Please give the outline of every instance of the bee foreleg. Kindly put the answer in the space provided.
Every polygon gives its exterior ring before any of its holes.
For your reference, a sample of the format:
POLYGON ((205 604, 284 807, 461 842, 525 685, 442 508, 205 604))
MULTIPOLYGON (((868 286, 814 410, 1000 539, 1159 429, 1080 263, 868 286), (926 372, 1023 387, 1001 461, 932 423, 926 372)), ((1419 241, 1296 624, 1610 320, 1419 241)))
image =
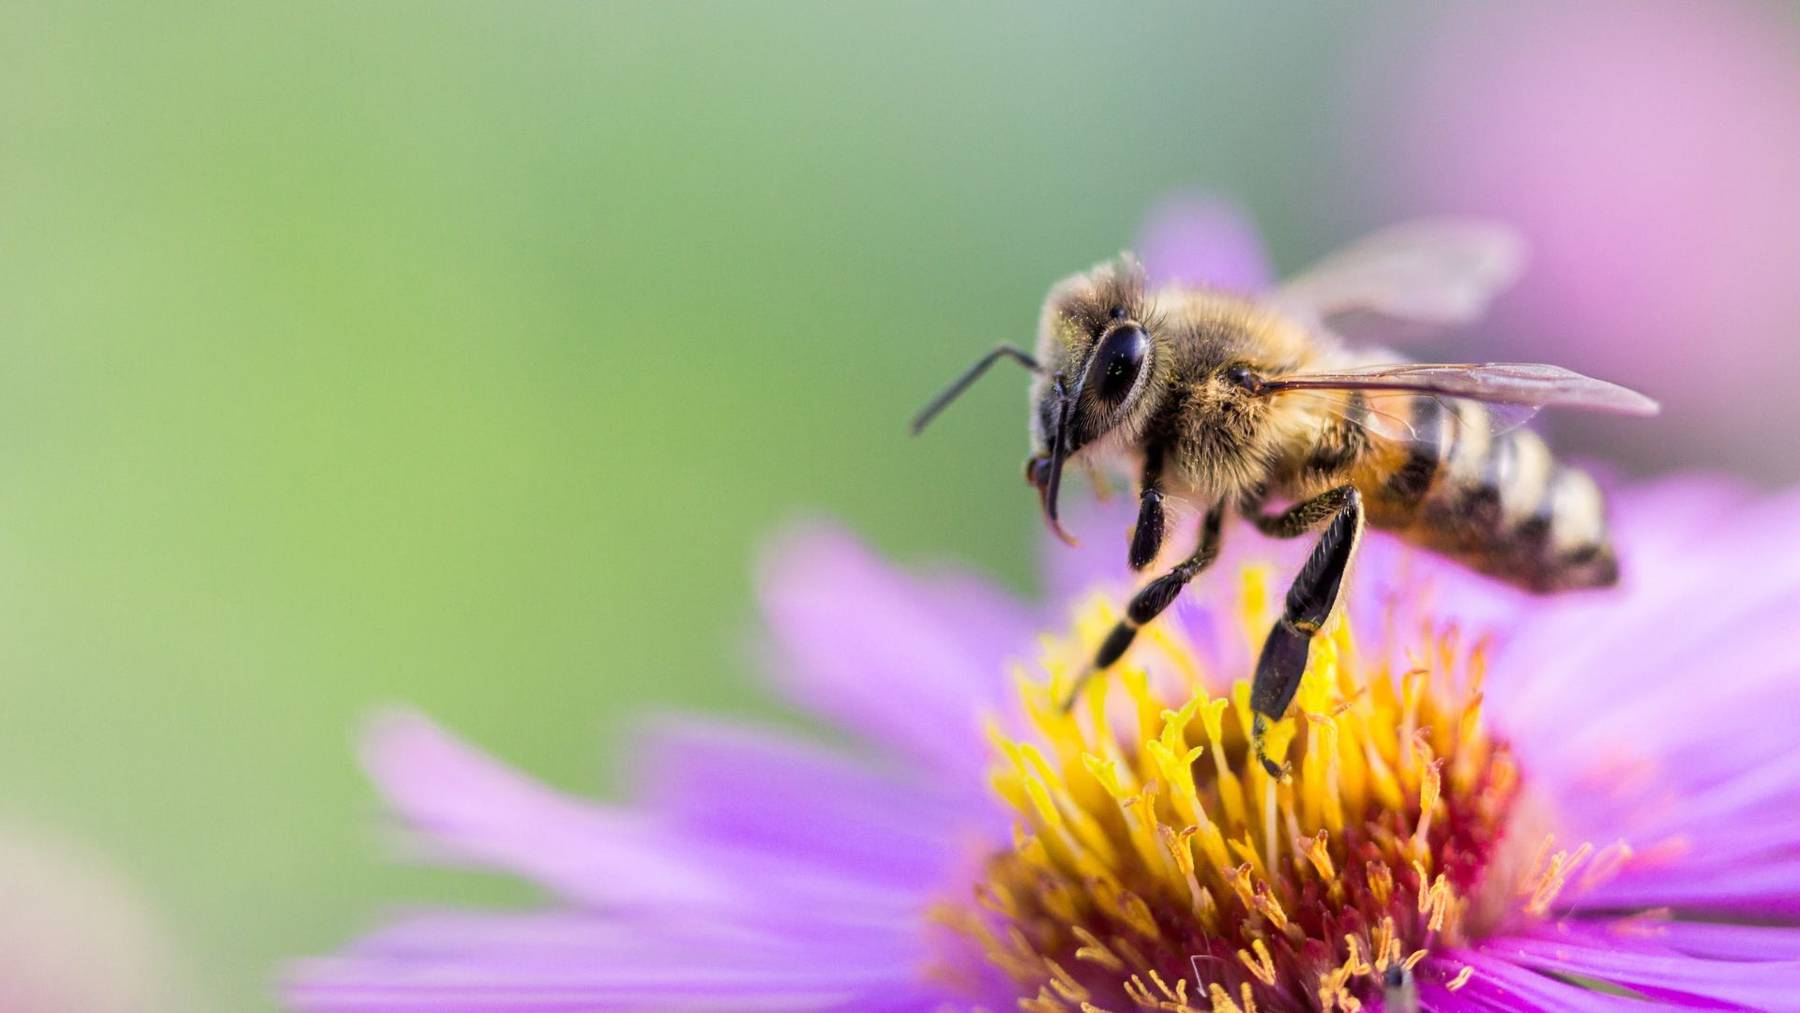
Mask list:
POLYGON ((1119 660, 1134 640, 1138 630, 1153 620, 1170 605, 1193 578, 1214 561, 1219 551, 1224 510, 1222 505, 1209 510, 1204 520, 1200 545, 1192 555, 1142 588, 1127 605, 1126 612, 1102 643, 1090 665, 1078 676, 1063 703, 1064 712, 1071 709, 1080 691, 1094 674, 1106 669, 1119 660))
POLYGON ((1140 507, 1130 546, 1129 565, 1135 571, 1141 571, 1156 559, 1163 543, 1165 518, 1162 492, 1152 487, 1145 487, 1140 494, 1140 507))
POLYGON ((1164 537, 1165 521, 1163 506, 1163 495, 1160 488, 1161 454, 1160 448, 1153 446, 1148 448, 1140 480, 1140 508, 1130 545, 1129 564, 1134 571, 1140 571, 1153 562, 1161 549, 1164 537))
POLYGON ((1247 511, 1256 527, 1267 536, 1285 539, 1299 537, 1340 512, 1354 490, 1353 486, 1345 485, 1327 491, 1313 498, 1295 504, 1281 514, 1265 515, 1255 511, 1247 511))
POLYGON ((1272 776, 1284 777, 1285 771, 1268 758, 1264 750, 1264 734, 1269 723, 1282 719, 1301 683, 1307 664, 1312 638, 1326 627, 1337 607, 1344 582, 1359 543, 1364 520, 1360 493, 1347 485, 1290 509, 1288 515, 1327 497, 1334 497, 1338 504, 1335 515, 1287 593, 1282 615, 1278 618, 1263 645, 1251 687, 1250 702, 1253 713, 1253 748, 1256 758, 1272 776))

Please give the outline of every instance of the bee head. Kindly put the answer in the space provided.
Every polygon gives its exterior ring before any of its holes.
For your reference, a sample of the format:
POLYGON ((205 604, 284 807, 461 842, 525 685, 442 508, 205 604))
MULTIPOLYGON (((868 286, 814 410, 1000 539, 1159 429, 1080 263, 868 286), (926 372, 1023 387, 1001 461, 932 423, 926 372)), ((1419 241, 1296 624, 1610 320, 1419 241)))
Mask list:
POLYGON ((1066 280, 1052 289, 1040 322, 1037 351, 1041 370, 1031 389, 1033 452, 1026 465, 1026 479, 1038 490, 1047 521, 1058 535, 1069 541, 1057 521, 1057 500, 1063 463, 1083 449, 1114 436, 1133 444, 1154 399, 1148 396, 1158 358, 1155 321, 1145 293, 1144 273, 1134 258, 1125 256, 1066 280))

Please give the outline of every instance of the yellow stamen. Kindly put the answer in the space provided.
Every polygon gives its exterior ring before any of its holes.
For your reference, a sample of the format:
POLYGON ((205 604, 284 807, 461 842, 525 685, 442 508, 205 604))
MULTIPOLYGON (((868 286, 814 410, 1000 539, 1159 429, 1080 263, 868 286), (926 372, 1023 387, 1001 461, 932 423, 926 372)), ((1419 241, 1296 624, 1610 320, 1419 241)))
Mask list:
POLYGON ((1313 865, 1322 879, 1329 881, 1335 879, 1335 866, 1329 851, 1329 838, 1327 830, 1321 828, 1314 837, 1297 842, 1297 849, 1302 851, 1313 865))
POLYGON ((1591 852, 1591 845, 1584 843, 1573 852, 1558 851, 1550 857, 1549 865, 1534 883, 1526 909, 1531 914, 1540 916, 1548 912, 1563 888, 1569 875, 1582 863, 1591 852))
POLYGON ((1432 819, 1441 794, 1441 761, 1429 761, 1424 765, 1421 783, 1421 800, 1418 826, 1413 836, 1414 845, 1422 849, 1427 841, 1432 819))
POLYGON ((1087 929, 1080 925, 1072 925, 1072 931, 1083 944, 1076 952, 1077 958, 1092 962, 1107 970, 1117 972, 1126 967, 1117 955, 1087 929))
POLYGON ((1262 939, 1255 939, 1252 944, 1255 954, 1254 959, 1249 951, 1239 950, 1237 954, 1238 958, 1257 980, 1266 985, 1274 985, 1276 981, 1275 967, 1267 947, 1262 939))
MULTIPOLYGON (((1553 853, 1548 843, 1533 863, 1506 862, 1505 888, 1475 890, 1488 850, 1523 837, 1507 824, 1520 783, 1506 745, 1490 736, 1481 718, 1482 646, 1467 650, 1455 631, 1420 630, 1416 642, 1373 652, 1367 664, 1343 620, 1318 633, 1290 713, 1265 725, 1262 746, 1271 760, 1291 765, 1291 778, 1272 779, 1252 755, 1248 673, 1211 671, 1174 622, 1159 622, 1113 672, 1094 678, 1070 713, 1060 707, 1062 695, 1118 617, 1114 607, 1096 598, 1081 608, 1070 640, 1048 640, 1039 680, 1022 671, 1015 680, 1026 731, 1012 736, 996 721, 985 727, 996 757, 992 788, 1018 821, 1012 846, 992 855, 964 917, 947 921, 1021 985, 1025 1009, 1256 1010, 1256 989, 1315 996, 1322 1009, 1356 1011, 1381 990, 1380 976, 1396 965, 1413 971, 1435 947, 1468 943, 1472 908, 1517 896, 1515 911, 1545 913, 1592 854, 1586 846, 1553 853), (1346 935, 1330 926, 1367 925, 1346 935), (1386 657, 1411 659, 1390 670, 1386 657)), ((1239 607, 1245 641, 1254 653, 1272 620, 1266 570, 1245 570, 1239 607)), ((1627 853, 1620 845, 1593 856, 1589 877, 1612 870, 1627 853)))

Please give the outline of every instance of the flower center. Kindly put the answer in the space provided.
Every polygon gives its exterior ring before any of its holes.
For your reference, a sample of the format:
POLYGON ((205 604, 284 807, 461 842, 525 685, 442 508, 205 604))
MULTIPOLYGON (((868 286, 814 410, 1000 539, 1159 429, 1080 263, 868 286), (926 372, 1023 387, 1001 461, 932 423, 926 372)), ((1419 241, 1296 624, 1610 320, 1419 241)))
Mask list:
MULTIPOLYGON (((1368 999, 1412 991, 1416 966, 1435 948, 1456 946, 1493 930, 1505 917, 1542 914, 1586 851, 1554 852, 1524 794, 1512 754, 1481 720, 1483 650, 1461 646, 1454 630, 1421 630, 1398 661, 1359 661, 1347 624, 1341 620, 1317 641, 1294 706, 1267 736, 1270 754, 1291 761, 1291 776, 1278 782, 1249 757, 1248 683, 1223 686, 1173 622, 1152 625, 1127 661, 1088 689, 1070 714, 1055 704, 1115 616, 1097 601, 1081 609, 1073 641, 1052 646, 1045 661, 1049 683, 1018 679, 1028 727, 1020 736, 991 732, 1000 756, 992 787, 1017 816, 1013 844, 986 859, 972 904, 952 905, 949 921, 1020 987, 1022 1009, 1358 1009, 1368 999)), ((1246 570, 1242 635, 1251 652, 1269 623, 1266 571, 1246 570)), ((1429 968, 1448 987, 1461 987, 1469 972, 1429 968)))

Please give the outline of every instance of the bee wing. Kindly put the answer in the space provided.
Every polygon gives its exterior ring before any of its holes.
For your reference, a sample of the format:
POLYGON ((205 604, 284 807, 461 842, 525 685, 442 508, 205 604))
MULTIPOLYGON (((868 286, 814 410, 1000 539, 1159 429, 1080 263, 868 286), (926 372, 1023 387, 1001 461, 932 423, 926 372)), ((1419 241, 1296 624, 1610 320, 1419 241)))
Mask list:
POLYGON ((1469 399, 1415 392, 1389 391, 1362 391, 1359 403, 1352 404, 1344 390, 1297 390, 1286 396, 1309 398, 1318 404, 1323 413, 1357 427, 1378 440, 1404 444, 1431 443, 1436 437, 1432 431, 1421 432, 1415 427, 1416 399, 1425 398, 1436 402, 1445 414, 1458 416, 1464 426, 1478 425, 1492 438, 1525 425, 1538 414, 1539 406, 1530 404, 1487 403, 1484 411, 1472 412, 1463 410, 1469 399))
POLYGON ((1423 219, 1378 231, 1345 247, 1282 285, 1272 297, 1280 308, 1329 330, 1359 315, 1372 315, 1402 326, 1401 330, 1437 329, 1470 323, 1480 317, 1494 297, 1517 278, 1525 259, 1525 244, 1518 234, 1505 226, 1476 219, 1423 219))
POLYGON ((1554 365, 1522 363, 1481 363, 1435 364, 1401 363, 1346 368, 1338 371, 1296 374, 1264 381, 1260 389, 1267 394, 1312 390, 1399 392, 1436 395, 1480 401, 1492 405, 1519 406, 1535 409, 1543 407, 1570 407, 1644 416, 1657 414, 1661 406, 1643 394, 1554 365))

